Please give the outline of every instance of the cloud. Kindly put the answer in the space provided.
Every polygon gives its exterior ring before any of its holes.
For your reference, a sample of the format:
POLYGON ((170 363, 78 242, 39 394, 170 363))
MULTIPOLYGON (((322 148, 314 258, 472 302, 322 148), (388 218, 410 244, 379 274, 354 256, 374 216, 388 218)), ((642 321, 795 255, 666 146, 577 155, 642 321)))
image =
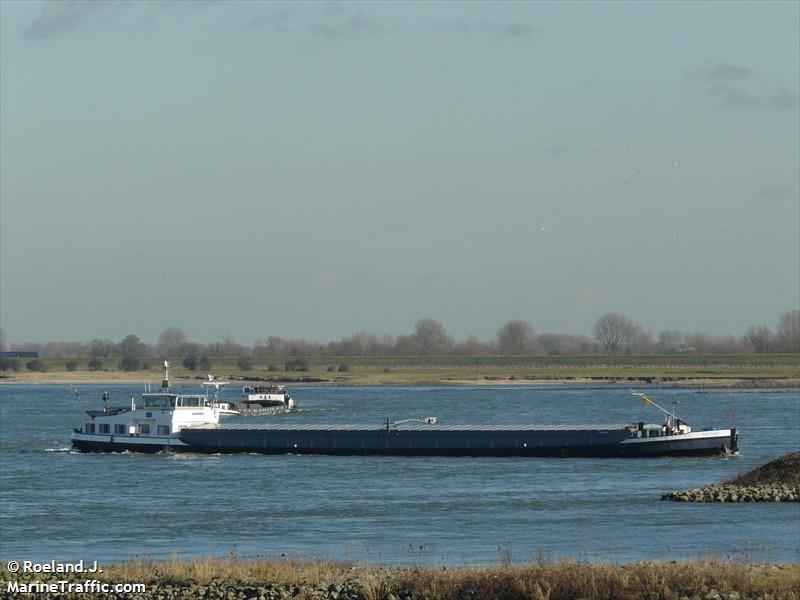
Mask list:
POLYGON ((800 97, 797 93, 791 92, 785 89, 782 89, 777 92, 767 99, 770 106, 774 108, 780 108, 793 109, 800 106, 800 97))
POLYGON ((555 158, 560 157, 567 153, 567 147, 563 145, 558 144, 546 146, 543 150, 542 157, 546 157, 555 158))
POLYGON ((718 61, 708 61, 701 67, 684 71, 684 79, 703 86, 713 106, 734 109, 796 109, 800 104, 798 94, 782 87, 778 88, 765 83, 764 78, 745 65, 729 63, 717 60, 718 61))
POLYGON ((330 0, 325 3, 323 9, 325 14, 335 16, 343 15, 347 12, 343 5, 339 1, 335 0, 330 0))
POLYGON ((691 81, 710 82, 726 81, 748 79, 752 74, 750 69, 743 65, 729 63, 722 61, 707 61, 702 67, 692 70, 688 70, 683 74, 686 79, 691 81))
MULTIPOLYGON (((530 36, 535 29, 526 23, 510 22, 504 23, 495 21, 483 20, 469 20, 457 19, 459 20, 441 21, 438 24, 443 28, 455 32, 464 34, 479 33, 487 34, 510 38, 518 38, 530 36)), ((542 31, 537 28, 536 31, 542 31)))
POLYGON ((86 0, 77 0, 70 2, 55 0, 46 0, 43 4, 41 13, 22 34, 24 38, 42 40, 66 35, 84 26, 96 15, 108 9, 115 4, 112 0, 105 2, 86 0))
POLYGON ((766 201, 778 201, 787 197, 790 191, 788 187, 777 185, 772 186, 765 186, 757 189, 754 194, 755 198, 766 201))
POLYGON ((291 30, 292 23, 297 16, 290 5, 283 3, 278 4, 271 4, 265 9, 259 12, 249 20, 249 25, 268 29, 275 32, 287 32, 291 30))
POLYGON ((336 286, 343 277, 338 273, 330 271, 323 271, 312 276, 310 283, 314 288, 330 288, 336 286))
POLYGON ((717 106, 729 108, 755 108, 794 109, 800 106, 800 99, 798 95, 783 88, 775 92, 761 93, 753 92, 742 87, 727 83, 715 83, 709 87, 708 94, 717 106))
POLYGON ((137 7, 146 11, 141 22, 147 26, 155 25, 160 14, 173 13, 183 18, 225 5, 221 0, 164 0, 136 3, 125 0, 43 0, 41 14, 21 33, 24 38, 36 40, 50 39, 71 34, 92 24, 100 14, 112 16, 105 19, 105 24, 112 22, 114 17, 118 17, 120 13, 137 7))
POLYGON ((346 20, 336 23, 329 23, 313 22, 309 24, 308 28, 311 33, 321 36, 330 38, 347 37, 353 37, 376 34, 384 32, 385 28, 375 20, 361 11, 358 11, 349 16, 346 20))

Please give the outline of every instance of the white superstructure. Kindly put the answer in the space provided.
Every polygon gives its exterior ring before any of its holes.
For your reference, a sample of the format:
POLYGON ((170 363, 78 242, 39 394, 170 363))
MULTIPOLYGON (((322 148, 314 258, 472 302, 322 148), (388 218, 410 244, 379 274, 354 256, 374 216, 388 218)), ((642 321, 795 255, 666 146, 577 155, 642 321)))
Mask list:
POLYGON ((130 405, 122 407, 108 407, 108 392, 103 393, 104 409, 87 411, 88 419, 81 428, 74 429, 71 437, 72 445, 82 451, 156 451, 187 446, 177 436, 184 427, 218 424, 223 411, 218 400, 219 389, 226 384, 209 377, 209 382, 205 382, 206 392, 202 394, 180 394, 170 391, 168 373, 169 363, 164 361, 165 374, 161 392, 144 392, 139 399, 131 398, 130 405), (209 395, 208 390, 213 387, 215 391, 213 396, 209 395))
POLYGON ((242 390, 242 402, 246 408, 252 409, 257 406, 264 407, 282 407, 290 411, 294 406, 294 400, 286 390, 284 386, 278 385, 257 385, 255 386, 245 386, 242 390))

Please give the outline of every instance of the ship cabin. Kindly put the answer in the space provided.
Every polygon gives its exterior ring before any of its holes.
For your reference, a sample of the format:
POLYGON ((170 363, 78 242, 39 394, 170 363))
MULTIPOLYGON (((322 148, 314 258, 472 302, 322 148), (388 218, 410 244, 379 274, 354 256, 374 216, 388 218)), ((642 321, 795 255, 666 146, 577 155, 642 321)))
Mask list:
POLYGON ((205 395, 188 395, 168 393, 144 393, 140 399, 134 401, 134 409, 142 410, 151 409, 170 410, 204 407, 212 406, 209 398, 205 395))
POLYGON ((669 422, 662 425, 642 422, 626 427, 629 438, 650 438, 679 435, 691 432, 691 428, 687 425, 679 420, 675 419, 675 425, 669 422))
POLYGON ((153 437, 175 436, 185 426, 218 422, 218 411, 209 397, 201 394, 188 395, 165 392, 145 393, 138 399, 131 398, 131 407, 117 408, 106 407, 103 411, 86 411, 91 420, 84 424, 82 433, 92 434, 143 437, 153 437))

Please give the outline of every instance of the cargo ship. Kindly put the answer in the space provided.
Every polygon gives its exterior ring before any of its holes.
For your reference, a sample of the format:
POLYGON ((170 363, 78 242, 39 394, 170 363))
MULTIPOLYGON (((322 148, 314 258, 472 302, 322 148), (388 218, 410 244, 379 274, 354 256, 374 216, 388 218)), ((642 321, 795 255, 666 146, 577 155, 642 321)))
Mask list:
POLYGON ((131 401, 130 407, 88 411, 90 421, 72 433, 71 440, 76 449, 85 452, 131 451, 144 452, 168 451, 210 453, 303 454, 328 455, 590 457, 649 457, 736 454, 738 450, 738 432, 736 428, 695 430, 644 394, 633 392, 666 416, 664 423, 624 423, 571 425, 521 424, 483 425, 442 424, 434 417, 370 424, 348 424, 220 423, 219 399, 208 395, 173 394, 169 389, 166 363, 164 391, 143 394, 140 402, 131 401))

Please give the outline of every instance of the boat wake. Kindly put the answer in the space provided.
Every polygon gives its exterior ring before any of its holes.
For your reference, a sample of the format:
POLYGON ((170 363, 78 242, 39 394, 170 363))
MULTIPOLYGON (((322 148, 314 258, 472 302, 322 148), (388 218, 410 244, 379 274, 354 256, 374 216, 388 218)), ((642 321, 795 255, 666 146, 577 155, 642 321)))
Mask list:
POLYGON ((69 453, 78 452, 73 449, 74 448, 68 447, 65 447, 61 448, 46 448, 45 447, 44 452, 53 453, 69 453))

